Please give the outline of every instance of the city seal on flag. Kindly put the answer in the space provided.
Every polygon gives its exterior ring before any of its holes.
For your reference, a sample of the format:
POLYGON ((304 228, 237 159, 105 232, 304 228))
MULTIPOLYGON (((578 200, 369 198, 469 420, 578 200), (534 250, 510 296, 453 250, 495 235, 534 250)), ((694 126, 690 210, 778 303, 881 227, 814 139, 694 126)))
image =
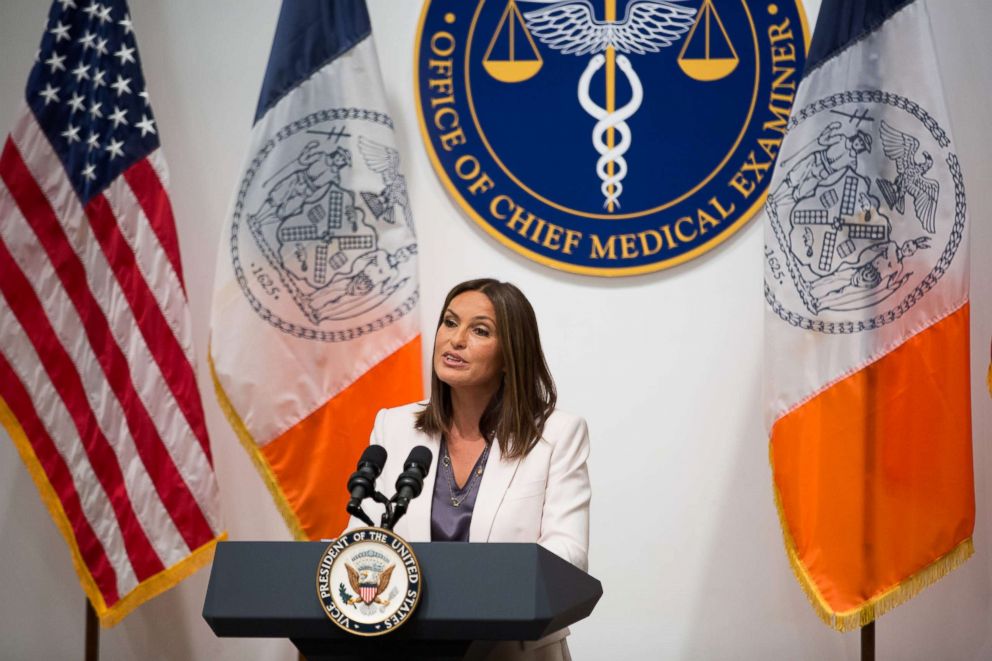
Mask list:
POLYGON ((255 154, 239 187, 230 234, 230 252, 236 277, 253 310, 272 325, 299 338, 331 342, 349 341, 387 326, 414 309, 418 296, 415 269, 416 241, 405 179, 399 169, 399 154, 393 147, 393 121, 383 113, 357 108, 328 108, 297 119, 279 130, 255 154))
POLYGON ((425 0, 417 40, 415 69, 418 113, 427 151, 442 182, 467 215, 502 244, 539 263, 572 272, 603 276, 630 275, 660 270, 690 260, 728 239, 762 206, 805 62, 808 30, 800 1, 630 0, 425 0))
POLYGON ((350 633, 361 636, 376 636, 386 634, 406 622, 418 604, 423 584, 418 561, 409 544, 390 531, 378 528, 361 528, 350 531, 330 544, 322 555, 318 564, 316 578, 317 593, 323 610, 334 623, 350 633))
POLYGON ((902 96, 875 89, 836 93, 799 109, 790 120, 788 146, 782 153, 766 206, 775 242, 766 246, 766 300, 775 313, 793 326, 824 333, 852 333, 875 329, 900 318, 932 289, 954 259, 964 231, 965 213, 963 177, 945 131, 922 106, 902 96))

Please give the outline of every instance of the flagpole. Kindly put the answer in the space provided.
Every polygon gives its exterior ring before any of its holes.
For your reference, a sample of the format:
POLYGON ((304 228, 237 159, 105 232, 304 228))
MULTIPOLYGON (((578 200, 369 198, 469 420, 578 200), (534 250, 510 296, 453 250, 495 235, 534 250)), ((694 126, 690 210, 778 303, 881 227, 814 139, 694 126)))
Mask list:
POLYGON ((875 622, 873 621, 865 625, 860 628, 860 646, 861 650, 860 657, 861 661, 875 661, 875 622))
MULTIPOLYGON (((870 539, 874 528, 873 485, 873 475, 875 468, 875 441, 877 436, 876 403, 876 373, 870 368, 865 372, 867 397, 865 416, 864 480, 864 502, 863 539, 865 556, 866 576, 872 579, 875 572, 874 546, 870 539)), ((874 619, 860 628, 860 661, 875 661, 875 623, 874 619)))
POLYGON ((85 661, 98 661, 99 657, 99 622, 95 611, 91 603, 87 597, 86 602, 85 629, 85 661))

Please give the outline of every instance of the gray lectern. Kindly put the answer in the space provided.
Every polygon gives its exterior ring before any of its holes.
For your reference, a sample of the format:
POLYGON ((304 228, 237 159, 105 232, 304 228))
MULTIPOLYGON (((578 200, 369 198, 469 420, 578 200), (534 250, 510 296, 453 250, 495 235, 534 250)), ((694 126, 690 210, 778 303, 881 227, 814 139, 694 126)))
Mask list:
POLYGON ((315 580, 318 561, 327 544, 319 542, 222 542, 217 546, 202 615, 219 637, 288 637, 307 659, 461 659, 472 641, 536 640, 589 616, 602 594, 602 583, 537 544, 412 543, 425 581, 420 603, 410 620, 391 634, 370 638, 355 637, 338 628, 323 612, 316 593, 315 580))

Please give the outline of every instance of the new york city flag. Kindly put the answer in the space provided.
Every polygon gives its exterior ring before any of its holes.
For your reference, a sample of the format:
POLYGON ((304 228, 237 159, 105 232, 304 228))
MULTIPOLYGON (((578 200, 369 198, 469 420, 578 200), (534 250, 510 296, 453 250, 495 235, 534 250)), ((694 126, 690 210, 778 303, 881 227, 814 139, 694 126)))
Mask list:
POLYGON ((368 440, 378 409, 417 400, 422 394, 418 313, 417 246, 410 204, 378 67, 367 10, 363 1, 307 2, 289 0, 283 4, 259 100, 247 161, 219 250, 211 326, 211 362, 220 403, 264 479, 296 538, 335 537, 346 525, 347 479, 368 440))
POLYGON ((775 492, 789 559, 816 612, 838 630, 856 629, 919 592, 970 557, 975 516, 972 464, 969 367, 968 230, 964 185, 941 88, 925 1, 888 0, 823 1, 806 67, 781 147, 765 210, 766 399, 775 492))

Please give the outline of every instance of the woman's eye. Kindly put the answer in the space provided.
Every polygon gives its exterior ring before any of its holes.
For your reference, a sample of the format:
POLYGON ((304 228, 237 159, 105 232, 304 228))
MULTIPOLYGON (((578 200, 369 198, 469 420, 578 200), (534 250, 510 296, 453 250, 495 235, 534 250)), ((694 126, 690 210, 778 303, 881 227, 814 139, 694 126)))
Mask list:
POLYGON ((455 327, 457 325, 455 321, 453 319, 449 318, 445 319, 443 323, 446 327, 451 328, 455 327))
POLYGON ((475 330, 476 334, 485 337, 489 337, 490 333, 489 329, 484 327, 476 327, 475 330))

